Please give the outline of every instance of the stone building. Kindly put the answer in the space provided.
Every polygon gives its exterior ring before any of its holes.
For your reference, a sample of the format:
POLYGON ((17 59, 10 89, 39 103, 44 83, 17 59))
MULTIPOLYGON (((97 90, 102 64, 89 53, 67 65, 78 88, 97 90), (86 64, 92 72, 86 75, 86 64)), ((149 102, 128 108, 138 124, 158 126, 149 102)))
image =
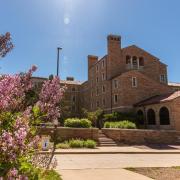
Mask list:
POLYGON ((116 111, 124 112, 127 111, 136 111, 138 114, 143 116, 143 122, 147 128, 178 129, 180 130, 180 122, 178 125, 178 120, 180 121, 180 83, 168 83, 167 65, 160 61, 160 59, 135 45, 126 47, 122 47, 121 42, 121 37, 116 35, 109 35, 107 38, 107 53, 104 57, 100 58, 94 55, 88 55, 87 59, 88 63, 88 81, 82 83, 70 79, 61 82, 68 86, 67 94, 66 98, 69 99, 71 106, 71 110, 77 113, 83 108, 87 109, 89 111, 94 111, 100 108, 104 110, 104 112, 109 113, 116 111))
MULTIPOLYGON (((61 85, 65 87, 65 92, 63 100, 63 106, 65 109, 66 113, 67 113, 71 116, 77 116, 79 113, 81 109, 80 108, 80 96, 81 82, 79 81, 75 81, 73 77, 67 77, 66 80, 61 80, 61 85)), ((40 90, 42 86, 43 82, 47 80, 47 78, 39 77, 32 77, 32 81, 36 90, 40 90)))

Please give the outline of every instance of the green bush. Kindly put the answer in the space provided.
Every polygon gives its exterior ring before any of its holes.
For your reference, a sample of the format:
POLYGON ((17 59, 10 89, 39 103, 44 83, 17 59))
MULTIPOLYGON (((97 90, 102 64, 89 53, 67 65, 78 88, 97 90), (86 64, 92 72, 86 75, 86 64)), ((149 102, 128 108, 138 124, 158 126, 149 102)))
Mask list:
POLYGON ((83 148, 84 146, 84 141, 79 139, 71 139, 73 140, 69 140, 69 146, 72 148, 83 148))
POLYGON ((84 141, 84 147, 88 148, 92 148, 92 149, 96 147, 97 143, 93 140, 87 139, 89 140, 84 141))
POLYGON ((68 118, 70 119, 66 119, 64 125, 65 127, 80 128, 88 128, 92 127, 91 121, 87 120, 89 119, 84 119, 72 118, 68 118))
POLYGON ((104 117, 104 121, 107 122, 107 121, 110 122, 119 121, 123 121, 124 119, 128 119, 129 121, 134 122, 136 121, 136 115, 132 112, 122 112, 124 113, 120 112, 114 112, 110 114, 105 114, 104 117))
POLYGON ((56 145, 56 148, 66 149, 73 148, 95 148, 97 144, 94 140, 89 140, 91 139, 86 140, 78 139, 72 139, 68 141, 65 141, 56 145))
POLYGON ((105 122, 104 127, 105 128, 115 128, 130 129, 136 129, 136 124, 127 120, 123 120, 125 121, 115 122, 105 122))
POLYGON ((65 141, 64 143, 58 143, 56 146, 57 149, 61 148, 62 149, 69 149, 70 147, 68 143, 68 142, 65 141))
POLYGON ((61 176, 54 170, 52 169, 50 170, 46 170, 46 171, 42 173, 38 179, 41 180, 62 180, 61 176))

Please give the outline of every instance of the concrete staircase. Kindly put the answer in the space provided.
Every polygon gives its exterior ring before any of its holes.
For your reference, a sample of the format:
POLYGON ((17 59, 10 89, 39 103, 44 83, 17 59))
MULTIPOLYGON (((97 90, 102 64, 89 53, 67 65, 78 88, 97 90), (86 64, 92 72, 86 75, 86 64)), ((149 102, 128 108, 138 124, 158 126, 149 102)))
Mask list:
POLYGON ((99 140, 98 146, 103 147, 115 147, 119 145, 113 140, 114 139, 109 138, 104 134, 103 134, 101 130, 99 130, 99 135, 98 142, 99 140))

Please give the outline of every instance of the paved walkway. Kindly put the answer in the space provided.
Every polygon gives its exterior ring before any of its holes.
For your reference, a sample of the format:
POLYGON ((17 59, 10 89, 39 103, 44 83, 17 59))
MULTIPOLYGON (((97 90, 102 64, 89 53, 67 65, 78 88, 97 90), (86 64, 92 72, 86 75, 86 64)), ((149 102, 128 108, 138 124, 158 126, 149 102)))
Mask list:
POLYGON ((118 168, 135 167, 163 167, 180 166, 180 161, 179 154, 88 154, 84 154, 80 155, 76 154, 75 155, 69 154, 67 155, 56 155, 58 162, 57 170, 58 169, 93 169, 99 169, 110 168, 114 169, 118 168))
MULTIPOLYGON (((120 146, 118 147, 99 147, 95 149, 61 149, 57 149, 55 153, 58 154, 122 154, 120 153, 125 154, 123 153, 130 154, 164 154, 162 153, 169 154, 167 153, 174 154, 180 154, 180 147, 178 146, 169 146, 161 148, 160 147, 156 147, 138 146, 120 146)), ((43 152, 46 153, 48 152, 43 152)))
POLYGON ((142 175, 128 171, 124 169, 85 169, 83 170, 62 170, 60 171, 63 180, 151 180, 151 179, 142 175))
POLYGON ((63 180, 120 180, 146 180, 151 179, 138 174, 122 169, 128 167, 163 167, 180 166, 179 154, 60 154, 56 156, 58 163, 57 170, 62 176, 63 180))

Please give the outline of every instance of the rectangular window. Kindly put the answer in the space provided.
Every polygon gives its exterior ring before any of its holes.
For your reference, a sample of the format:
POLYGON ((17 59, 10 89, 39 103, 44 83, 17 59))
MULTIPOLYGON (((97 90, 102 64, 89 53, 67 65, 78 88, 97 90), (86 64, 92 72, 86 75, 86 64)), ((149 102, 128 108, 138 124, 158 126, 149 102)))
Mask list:
POLYGON ((118 88, 118 81, 116 80, 114 80, 114 87, 115 89, 118 88))
POLYGON ((97 76, 96 80, 97 84, 99 82, 99 78, 97 76))
POLYGON ((102 91, 104 94, 106 90, 104 84, 102 87, 102 91))
POLYGON ((137 87, 137 78, 136 77, 132 77, 132 87, 137 87))
POLYGON ((74 96, 72 96, 72 102, 74 103, 76 101, 76 97, 74 96))
POLYGON ((116 95, 118 94, 114 95, 114 104, 117 104, 118 100, 118 95, 116 95))
POLYGON ((166 83, 166 77, 163 73, 163 75, 160 75, 160 82, 165 83, 166 83))
POLYGON ((99 70, 99 66, 97 64, 96 68, 96 72, 100 71, 99 70))
POLYGON ((105 80, 105 73, 102 73, 102 80, 105 80))
POLYGON ((104 69, 105 64, 104 59, 102 62, 102 66, 104 69))

